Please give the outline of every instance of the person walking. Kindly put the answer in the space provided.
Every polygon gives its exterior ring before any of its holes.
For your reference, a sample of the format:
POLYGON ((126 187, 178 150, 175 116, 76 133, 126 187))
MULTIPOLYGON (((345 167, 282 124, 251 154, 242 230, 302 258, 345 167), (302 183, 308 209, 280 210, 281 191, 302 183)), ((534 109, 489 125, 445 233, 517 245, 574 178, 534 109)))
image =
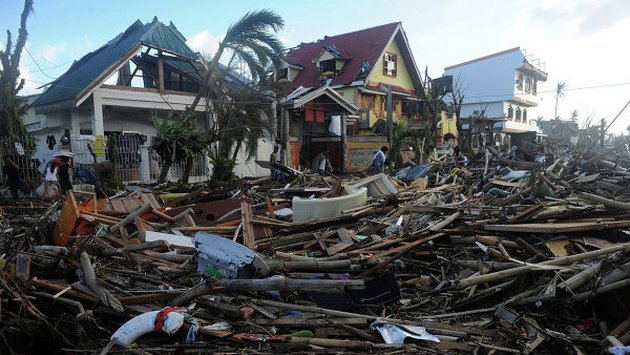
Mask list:
POLYGON ((378 174, 384 172, 384 169, 387 159, 388 146, 382 146, 381 149, 374 154, 372 164, 370 169, 372 174, 378 174))
POLYGON ((3 173, 6 177, 6 183, 14 200, 17 201, 19 197, 18 191, 20 186, 19 171, 19 165, 15 162, 10 154, 6 154, 4 157, 3 173))
POLYGON ((313 159, 311 167, 313 171, 316 171, 320 176, 324 176, 326 171, 332 172, 332 166, 330 162, 329 155, 329 151, 330 150, 326 149, 321 152, 313 159))

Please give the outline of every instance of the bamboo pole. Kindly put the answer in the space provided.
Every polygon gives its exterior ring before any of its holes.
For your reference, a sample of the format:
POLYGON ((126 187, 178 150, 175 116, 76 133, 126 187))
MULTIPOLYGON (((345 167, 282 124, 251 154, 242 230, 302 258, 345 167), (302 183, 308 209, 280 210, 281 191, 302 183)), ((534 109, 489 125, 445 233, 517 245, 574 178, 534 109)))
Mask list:
POLYGON ((523 266, 512 269, 500 271, 483 275, 473 276, 459 281, 456 285, 457 288, 466 288, 476 284, 498 281, 508 278, 527 273, 531 271, 544 270, 542 271, 549 270, 549 267, 556 266, 565 265, 584 260, 591 259, 621 251, 630 250, 630 243, 625 243, 608 248, 602 249, 580 254, 556 258, 536 264, 527 264, 523 266))
POLYGON ((153 210, 153 207, 148 203, 146 203, 146 204, 136 210, 135 211, 128 215, 121 221, 112 226, 110 229, 111 232, 114 233, 120 229, 122 227, 124 227, 134 222, 135 217, 139 217, 144 214, 153 210))
POLYGON ((607 207, 622 210, 630 210, 630 203, 626 203, 613 200, 597 195, 585 192, 583 192, 580 196, 588 200, 598 203, 602 204, 607 207))

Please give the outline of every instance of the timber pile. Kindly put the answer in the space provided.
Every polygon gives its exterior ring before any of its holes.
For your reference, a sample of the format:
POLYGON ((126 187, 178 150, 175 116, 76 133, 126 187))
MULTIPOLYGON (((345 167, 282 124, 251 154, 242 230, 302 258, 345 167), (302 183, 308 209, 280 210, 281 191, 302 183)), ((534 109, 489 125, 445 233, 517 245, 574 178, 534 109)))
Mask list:
POLYGON ((605 150, 578 160, 569 153, 548 158, 548 164, 506 159, 490 152, 465 166, 439 159, 389 181, 398 192, 387 194, 386 182, 298 174, 288 186, 264 179, 245 181, 242 190, 219 192, 198 187, 181 194, 137 189, 109 199, 71 193, 61 202, 1 207, 0 220, 0 268, 0 354, 8 353, 286 353, 290 352, 399 353, 598 353, 630 345, 630 182, 630 157, 625 148, 605 150), (341 211, 341 215, 294 223, 290 217, 293 196, 334 198, 342 194, 347 185, 368 184, 371 195, 366 204, 341 211), (110 341, 118 329, 135 316, 146 316, 169 306, 186 308, 186 322, 167 335, 164 311, 149 326, 148 333, 133 339, 126 350, 122 341, 110 341), (192 343, 185 342, 191 328, 199 333, 192 343))

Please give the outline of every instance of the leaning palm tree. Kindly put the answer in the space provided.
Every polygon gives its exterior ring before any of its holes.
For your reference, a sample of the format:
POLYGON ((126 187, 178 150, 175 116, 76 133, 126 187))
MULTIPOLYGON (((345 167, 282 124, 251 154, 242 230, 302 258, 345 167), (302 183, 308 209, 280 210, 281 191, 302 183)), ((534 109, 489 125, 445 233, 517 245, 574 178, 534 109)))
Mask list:
POLYGON ((254 82, 265 79, 267 75, 266 71, 270 64, 278 64, 284 53, 284 47, 275 34, 284 27, 284 21, 279 15, 270 10, 265 9, 258 11, 248 12, 245 16, 230 26, 219 46, 217 51, 206 66, 207 71, 205 84, 199 92, 189 110, 193 112, 203 95, 210 100, 226 95, 224 83, 225 76, 235 62, 241 62, 246 65, 247 73, 254 82), (231 52, 231 56, 228 62, 227 70, 221 67, 220 62, 225 54, 231 52))
POLYGON ((559 97, 560 98, 565 96, 566 87, 566 83, 562 81, 561 81, 557 83, 555 94, 555 103, 554 118, 557 119, 559 118, 557 113, 559 97))
POLYGON ((575 123, 577 123, 580 114, 578 110, 573 110, 571 113, 571 115, 570 120, 575 123))
POLYGON ((264 132, 271 126, 271 121, 260 118, 264 109, 260 107, 252 107, 251 103, 271 109, 271 101, 264 97, 269 91, 269 77, 268 70, 272 65, 277 67, 284 53, 284 47, 275 34, 284 27, 284 20, 272 10, 261 10, 248 13, 242 18, 230 26, 213 57, 206 61, 202 60, 206 70, 205 81, 188 111, 193 113, 201 98, 205 97, 208 108, 212 111, 214 122, 211 135, 220 145, 211 150, 210 158, 213 164, 212 181, 216 183, 229 182, 233 176, 233 169, 241 148, 245 148, 246 155, 250 158, 264 132), (240 84, 234 85, 234 80, 225 80, 228 75, 239 82, 248 81, 247 88, 241 88, 240 84), (237 64, 241 64, 242 72, 238 74, 232 67, 237 64), (239 78, 239 74, 244 74, 245 79, 239 78), (229 54, 229 59, 223 58, 229 54))

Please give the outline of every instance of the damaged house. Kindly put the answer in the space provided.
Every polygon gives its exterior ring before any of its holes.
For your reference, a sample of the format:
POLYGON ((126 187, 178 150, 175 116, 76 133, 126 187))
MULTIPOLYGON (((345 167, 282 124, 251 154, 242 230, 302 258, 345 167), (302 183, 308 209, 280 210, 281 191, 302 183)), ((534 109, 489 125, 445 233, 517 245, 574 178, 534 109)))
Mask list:
POLYGON ((397 22, 334 36, 327 36, 314 42, 303 43, 287 52, 283 69, 276 73, 276 80, 285 83, 288 95, 281 100, 280 130, 287 164, 294 166, 307 165, 321 150, 328 149, 334 170, 338 172, 364 171, 371 164, 373 153, 388 143, 386 98, 389 89, 392 96, 392 119, 412 122, 420 120, 417 108, 420 100, 416 93, 422 89, 421 78, 401 23, 397 22))
MULTIPOLYGON (((192 104, 203 80, 204 70, 197 53, 187 46, 185 38, 172 23, 166 25, 155 18, 146 24, 138 20, 109 42, 78 60, 61 76, 51 83, 47 89, 32 102, 31 112, 26 123, 32 135, 38 137, 40 143, 36 154, 43 163, 49 160, 58 148, 62 136, 71 138, 76 163, 90 164, 92 158, 84 148, 76 146, 76 141, 89 136, 98 161, 108 160, 115 162, 121 179, 125 181, 153 181, 159 173, 159 158, 151 149, 156 136, 156 130, 153 120, 155 116, 165 116, 174 111, 182 111, 192 104)), ((206 157, 201 157, 192 170, 191 181, 206 179, 210 168, 206 157)), ((199 130, 208 129, 212 124, 206 105, 199 104, 196 108, 199 130)), ((244 167, 236 167, 249 175, 269 174, 254 165, 253 160, 244 167)), ((171 167, 171 179, 178 179, 183 167, 171 167)), ((267 157, 272 148, 269 142, 268 147, 261 144, 262 155, 267 157)), ((241 80, 239 76, 228 73, 226 79, 237 83, 241 80)))
POLYGON ((466 131, 472 129, 475 136, 472 140, 473 148, 481 146, 484 142, 498 146, 507 146, 525 141, 533 141, 542 137, 542 133, 534 120, 537 116, 536 109, 540 101, 538 94, 539 84, 547 80, 544 63, 528 54, 518 46, 507 50, 444 68, 444 76, 452 76, 454 82, 461 90, 464 98, 459 116, 462 121, 462 128, 466 131))

